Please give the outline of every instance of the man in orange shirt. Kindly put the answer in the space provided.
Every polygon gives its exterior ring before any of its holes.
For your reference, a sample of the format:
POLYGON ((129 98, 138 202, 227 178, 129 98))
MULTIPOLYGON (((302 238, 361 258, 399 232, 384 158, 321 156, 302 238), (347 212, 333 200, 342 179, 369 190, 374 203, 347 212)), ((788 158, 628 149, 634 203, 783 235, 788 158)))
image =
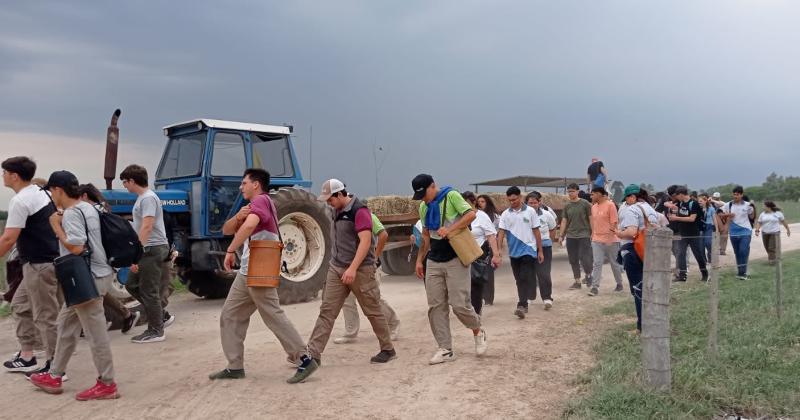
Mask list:
POLYGON ((615 234, 618 222, 618 215, 616 205, 608 197, 608 192, 602 187, 594 187, 591 194, 593 203, 591 213, 592 243, 593 261, 592 282, 589 296, 596 296, 599 292, 599 288, 604 260, 608 259, 616 282, 615 291, 623 291, 622 282, 621 268, 617 262, 617 256, 620 247, 619 240, 615 234))

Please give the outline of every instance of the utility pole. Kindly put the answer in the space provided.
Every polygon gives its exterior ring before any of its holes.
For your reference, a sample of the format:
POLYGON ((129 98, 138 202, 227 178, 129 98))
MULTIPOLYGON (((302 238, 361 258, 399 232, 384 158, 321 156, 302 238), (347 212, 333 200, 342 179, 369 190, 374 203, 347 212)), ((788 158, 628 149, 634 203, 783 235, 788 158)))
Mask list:
POLYGON ((373 150, 372 150, 375 169, 375 196, 380 195, 379 186, 379 173, 386 159, 386 153, 382 154, 379 163, 378 156, 378 152, 384 152, 383 148, 382 146, 378 146, 375 140, 373 140, 373 150))

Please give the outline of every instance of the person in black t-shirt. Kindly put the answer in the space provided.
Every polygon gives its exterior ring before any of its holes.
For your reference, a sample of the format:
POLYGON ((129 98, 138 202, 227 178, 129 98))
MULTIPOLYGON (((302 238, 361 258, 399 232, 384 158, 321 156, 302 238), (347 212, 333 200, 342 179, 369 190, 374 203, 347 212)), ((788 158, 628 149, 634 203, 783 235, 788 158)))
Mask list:
POLYGON ((678 269, 678 276, 676 281, 686 281, 687 277, 687 247, 691 247, 692 252, 698 263, 702 276, 702 281, 707 281, 708 277, 708 272, 706 268, 706 262, 703 250, 700 224, 703 220, 704 212, 702 208, 698 202, 690 198, 688 191, 684 186, 676 188, 674 196, 677 200, 676 210, 670 213, 668 217, 671 223, 674 224, 676 232, 680 237, 673 244, 677 244, 675 249, 678 269))
POLYGON ((591 192, 591 189, 595 187, 605 187, 608 180, 608 174, 603 162, 597 158, 593 158, 591 163, 587 169, 588 192, 591 192))

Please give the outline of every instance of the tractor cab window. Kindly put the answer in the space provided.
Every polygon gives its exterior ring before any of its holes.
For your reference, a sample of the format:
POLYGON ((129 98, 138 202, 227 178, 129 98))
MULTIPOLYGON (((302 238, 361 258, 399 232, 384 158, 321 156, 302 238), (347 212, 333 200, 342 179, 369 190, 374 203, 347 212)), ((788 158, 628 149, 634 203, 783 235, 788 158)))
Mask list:
POLYGON ((253 166, 262 168, 267 170, 272 177, 277 177, 290 178, 295 176, 292 160, 291 151, 289 145, 288 136, 281 134, 255 133, 251 133, 251 137, 253 153, 253 166))
POLYGON ((157 179, 166 179, 200 175, 206 137, 206 132, 202 131, 185 136, 170 138, 165 153, 157 173, 157 179))
POLYGON ((220 233, 225 221, 232 217, 233 207, 239 194, 239 186, 242 175, 246 168, 246 158, 243 138, 239 134, 224 132, 218 132, 214 134, 212 162, 210 170, 211 176, 208 185, 208 197, 209 229, 210 233, 220 233))
POLYGON ((243 138, 238 134, 223 132, 217 132, 214 137, 213 154, 212 158, 211 173, 212 176, 233 176, 240 177, 246 168, 246 159, 243 138))

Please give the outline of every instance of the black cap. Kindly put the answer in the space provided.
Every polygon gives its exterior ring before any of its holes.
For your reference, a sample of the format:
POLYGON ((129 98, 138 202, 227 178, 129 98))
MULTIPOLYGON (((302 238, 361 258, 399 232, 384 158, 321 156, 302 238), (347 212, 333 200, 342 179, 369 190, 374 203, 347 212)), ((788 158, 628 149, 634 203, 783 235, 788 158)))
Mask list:
POLYGON ((57 171, 52 173, 49 178, 45 186, 41 189, 48 190, 54 187, 59 187, 63 188, 68 186, 72 186, 79 187, 79 181, 75 175, 68 171, 63 170, 61 171, 57 171))
POLYGON ((422 200, 425 195, 427 188, 435 182, 432 176, 427 174, 418 174, 412 181, 412 188, 414 191, 413 200, 422 200))

